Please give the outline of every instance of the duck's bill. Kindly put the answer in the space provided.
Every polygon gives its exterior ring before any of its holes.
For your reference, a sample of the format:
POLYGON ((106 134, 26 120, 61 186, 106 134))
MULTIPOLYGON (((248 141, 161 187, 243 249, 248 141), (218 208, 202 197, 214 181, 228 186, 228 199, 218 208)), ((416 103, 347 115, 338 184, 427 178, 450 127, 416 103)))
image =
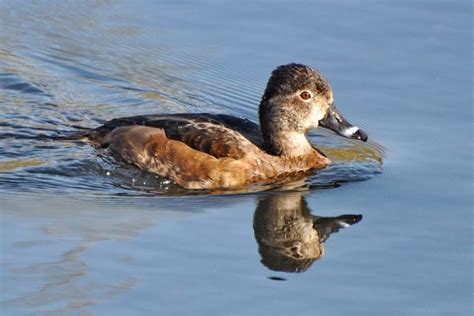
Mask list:
POLYGON ((363 142, 367 141, 368 137, 366 133, 358 127, 354 126, 347 121, 339 112, 333 102, 329 108, 328 112, 324 118, 319 121, 320 126, 331 130, 341 136, 353 139, 357 139, 363 141, 363 142))

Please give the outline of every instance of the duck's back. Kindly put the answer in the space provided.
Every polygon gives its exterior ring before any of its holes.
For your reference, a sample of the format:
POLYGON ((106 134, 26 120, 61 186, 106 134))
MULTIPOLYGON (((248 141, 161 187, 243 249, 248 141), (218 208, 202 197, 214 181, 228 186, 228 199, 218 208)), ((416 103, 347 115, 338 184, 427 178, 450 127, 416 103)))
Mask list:
POLYGON ((108 137, 115 129, 130 126, 141 126, 162 129, 166 135, 167 138, 185 143, 192 148, 211 155, 217 158, 226 157, 240 158, 238 147, 245 145, 249 142, 260 148, 262 141, 259 126, 250 120, 223 114, 216 114, 200 113, 198 114, 172 114, 146 115, 118 118, 108 121, 88 134, 88 138, 103 147, 109 146, 110 137, 108 137))

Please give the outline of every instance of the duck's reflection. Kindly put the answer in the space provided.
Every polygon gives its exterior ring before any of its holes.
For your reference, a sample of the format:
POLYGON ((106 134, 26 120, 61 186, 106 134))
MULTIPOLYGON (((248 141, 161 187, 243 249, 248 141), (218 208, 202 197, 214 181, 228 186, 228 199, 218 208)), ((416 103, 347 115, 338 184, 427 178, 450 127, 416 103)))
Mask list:
POLYGON ((297 192, 270 195, 260 200, 256 209, 253 222, 255 237, 257 242, 262 264, 273 271, 292 272, 304 272, 317 260, 324 255, 324 243, 332 233, 336 232, 341 228, 347 227, 358 222, 362 219, 362 215, 343 215, 335 217, 324 217, 312 215, 302 193, 297 192))

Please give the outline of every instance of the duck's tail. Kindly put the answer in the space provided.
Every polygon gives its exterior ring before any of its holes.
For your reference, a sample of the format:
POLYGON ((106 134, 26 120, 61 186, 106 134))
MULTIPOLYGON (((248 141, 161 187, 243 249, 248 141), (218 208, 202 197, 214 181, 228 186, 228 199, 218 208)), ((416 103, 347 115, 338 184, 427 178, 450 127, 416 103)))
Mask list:
POLYGON ((73 131, 63 132, 57 135, 43 135, 44 137, 45 138, 58 141, 85 141, 89 140, 89 138, 93 130, 93 129, 75 125, 73 125, 69 127, 71 127, 76 129, 76 131, 73 131))

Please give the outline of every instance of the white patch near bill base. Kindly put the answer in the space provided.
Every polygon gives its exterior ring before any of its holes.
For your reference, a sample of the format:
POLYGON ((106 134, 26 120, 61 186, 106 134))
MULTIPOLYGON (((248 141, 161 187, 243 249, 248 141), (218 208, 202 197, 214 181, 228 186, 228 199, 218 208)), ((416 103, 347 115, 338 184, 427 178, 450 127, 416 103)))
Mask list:
POLYGON ((354 126, 349 128, 348 128, 342 131, 341 134, 347 137, 349 137, 356 133, 359 129, 358 127, 354 126))
POLYGON ((339 221, 337 222, 340 226, 341 227, 345 228, 351 226, 351 225, 347 223, 342 221, 339 221))

